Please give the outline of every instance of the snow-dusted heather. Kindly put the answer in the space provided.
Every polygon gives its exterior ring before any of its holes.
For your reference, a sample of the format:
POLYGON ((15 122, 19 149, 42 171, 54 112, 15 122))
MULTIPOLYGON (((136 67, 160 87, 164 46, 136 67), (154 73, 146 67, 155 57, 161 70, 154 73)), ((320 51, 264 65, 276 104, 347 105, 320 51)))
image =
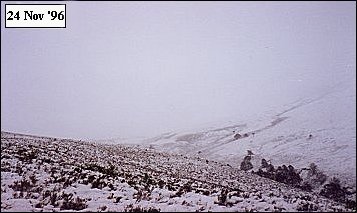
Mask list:
POLYGON ((1 211, 352 211, 346 205, 323 197, 314 192, 308 192, 240 170, 234 166, 196 156, 181 154, 159 152, 153 149, 136 146, 114 145, 45 137, 28 136, 1 132, 1 211))

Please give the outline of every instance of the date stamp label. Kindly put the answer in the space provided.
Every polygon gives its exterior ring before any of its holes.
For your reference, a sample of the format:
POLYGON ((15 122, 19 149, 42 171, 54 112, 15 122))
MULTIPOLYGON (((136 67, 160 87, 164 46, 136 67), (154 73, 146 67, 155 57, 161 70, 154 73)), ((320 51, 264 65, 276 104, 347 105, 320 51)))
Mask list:
POLYGON ((66 4, 5 4, 5 27, 8 28, 66 28, 66 4))

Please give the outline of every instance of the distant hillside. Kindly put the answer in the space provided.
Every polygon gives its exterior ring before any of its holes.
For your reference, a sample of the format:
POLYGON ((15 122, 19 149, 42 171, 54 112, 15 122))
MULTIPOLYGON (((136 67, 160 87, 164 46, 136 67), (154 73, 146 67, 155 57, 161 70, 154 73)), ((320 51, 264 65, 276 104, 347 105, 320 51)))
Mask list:
POLYGON ((314 163, 330 176, 335 176, 347 183, 355 185, 356 179, 356 96, 355 80, 349 80, 347 75, 345 80, 333 86, 328 90, 323 92, 318 95, 299 100, 272 110, 258 117, 244 121, 230 122, 231 124, 218 124, 214 127, 184 132, 169 132, 156 137, 143 140, 111 140, 110 143, 117 143, 138 144, 158 150, 174 153, 184 153, 193 156, 198 156, 227 163, 238 166, 249 149, 255 154, 252 159, 255 165, 259 165, 261 159, 265 158, 276 164, 292 164, 299 168, 307 167, 310 163, 314 163), (238 133, 246 137, 242 137, 236 140, 233 136, 238 133))

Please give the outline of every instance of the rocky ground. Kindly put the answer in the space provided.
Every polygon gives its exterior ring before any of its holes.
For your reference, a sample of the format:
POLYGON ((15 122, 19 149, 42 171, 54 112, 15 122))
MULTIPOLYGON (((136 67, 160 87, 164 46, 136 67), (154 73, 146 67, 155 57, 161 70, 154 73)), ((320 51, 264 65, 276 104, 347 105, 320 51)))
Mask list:
POLYGON ((1 132, 1 211, 152 211, 299 211, 356 211, 355 202, 352 206, 343 202, 339 202, 320 195, 316 192, 309 192, 254 174, 250 171, 242 171, 237 166, 208 160, 201 157, 159 152, 149 148, 142 148, 131 146, 104 144, 55 138, 32 136, 1 132))

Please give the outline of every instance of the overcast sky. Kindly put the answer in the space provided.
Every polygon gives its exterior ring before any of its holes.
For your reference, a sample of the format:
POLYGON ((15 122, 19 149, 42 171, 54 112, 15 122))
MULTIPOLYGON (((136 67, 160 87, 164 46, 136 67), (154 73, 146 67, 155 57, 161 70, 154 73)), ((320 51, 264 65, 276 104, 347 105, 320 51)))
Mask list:
POLYGON ((98 138, 151 136, 170 131, 193 128, 214 122, 225 122, 230 119, 234 121, 254 116, 299 99, 322 93, 344 78, 346 71, 353 71, 355 78, 356 48, 356 2, 351 2, 100 2, 60 2, 67 4, 67 29, 4 29, 4 1, 1 10, 1 130, 73 138, 98 138))

